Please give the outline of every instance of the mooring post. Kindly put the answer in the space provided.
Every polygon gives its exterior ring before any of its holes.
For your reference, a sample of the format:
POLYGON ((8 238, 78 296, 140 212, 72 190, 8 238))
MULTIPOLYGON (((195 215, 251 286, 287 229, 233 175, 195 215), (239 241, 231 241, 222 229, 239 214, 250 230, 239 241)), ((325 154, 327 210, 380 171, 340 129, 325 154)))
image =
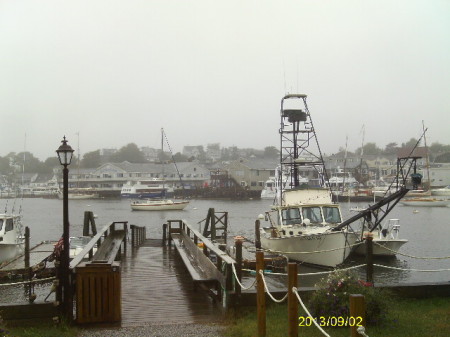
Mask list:
POLYGON ((256 268, 257 290, 257 313, 258 337, 266 337, 266 312, 265 295, 265 291, 263 281, 263 277, 259 272, 264 270, 264 252, 260 251, 256 251, 256 268))
POLYGON ((358 326, 366 326, 365 307, 365 300, 363 295, 359 294, 350 294, 349 298, 350 302, 350 312, 349 323, 350 327, 351 337, 359 337, 361 336, 357 331, 358 326))
POLYGON ((298 337, 298 301, 292 289, 297 286, 297 263, 293 262, 288 264, 288 337, 298 337))
POLYGON ((259 219, 255 221, 255 245, 256 249, 261 249, 260 234, 260 221, 259 219))
POLYGON ((135 247, 136 246, 135 241, 135 225, 130 225, 131 233, 131 243, 132 247, 135 247))
POLYGON ((164 247, 166 245, 167 235, 167 225, 168 227, 167 223, 164 223, 162 226, 163 232, 162 243, 164 247))
POLYGON ((365 236, 366 246, 366 281, 371 283, 373 286, 373 238, 372 233, 367 233, 366 238, 365 236))
POLYGON ((25 268, 31 267, 30 266, 30 230, 28 226, 26 226, 25 229, 25 268))
MULTIPOLYGON (((236 263, 235 267, 237 276, 239 282, 242 282, 242 245, 243 243, 241 239, 237 239, 235 242, 236 253, 235 258, 236 256, 236 263)), ((235 282, 236 303, 240 305, 241 291, 241 287, 238 282, 235 282)))

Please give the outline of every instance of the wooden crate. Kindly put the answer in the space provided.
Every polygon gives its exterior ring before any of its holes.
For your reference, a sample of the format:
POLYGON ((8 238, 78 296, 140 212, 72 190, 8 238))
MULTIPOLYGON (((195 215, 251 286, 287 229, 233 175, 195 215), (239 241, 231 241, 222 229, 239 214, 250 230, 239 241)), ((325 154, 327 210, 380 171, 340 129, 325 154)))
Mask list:
POLYGON ((111 264, 107 263, 97 263, 81 264, 75 269, 76 277, 76 322, 80 324, 91 323, 112 323, 121 321, 121 276, 119 263, 115 262, 111 264))

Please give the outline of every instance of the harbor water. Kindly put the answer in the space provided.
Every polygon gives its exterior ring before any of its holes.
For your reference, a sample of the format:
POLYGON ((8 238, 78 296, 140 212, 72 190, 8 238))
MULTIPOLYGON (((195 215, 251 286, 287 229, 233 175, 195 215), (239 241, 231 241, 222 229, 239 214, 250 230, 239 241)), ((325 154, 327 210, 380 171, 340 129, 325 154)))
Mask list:
MULTIPOLYGON (((374 263, 403 269, 401 270, 376 267, 374 276, 376 284, 407 284, 425 282, 433 282, 446 283, 450 282, 450 271, 421 272, 413 270, 435 270, 450 269, 450 259, 421 259, 410 257, 450 257, 450 207, 415 207, 396 206, 386 219, 395 218, 400 219, 400 238, 409 239, 408 243, 401 248, 400 252, 409 256, 398 255, 390 258, 376 258, 374 263)), ((97 229, 112 221, 126 221, 130 224, 147 227, 147 238, 162 238, 162 225, 169 220, 182 219, 195 226, 200 226, 199 222, 205 219, 209 208, 214 208, 216 212, 227 211, 229 218, 229 236, 239 235, 254 240, 255 219, 271 207, 270 200, 227 201, 223 200, 192 200, 184 211, 131 211, 130 200, 100 200, 69 200, 70 236, 82 236, 84 212, 91 211, 97 216, 96 221, 97 229)), ((47 240, 58 240, 62 234, 62 201, 57 199, 30 198, 19 200, 0 200, 0 207, 11 209, 13 205, 17 211, 21 207, 24 225, 30 228, 32 245, 47 240)), ((345 202, 340 204, 344 220, 355 213, 349 211, 350 207, 366 207, 369 203, 349 203, 345 202)), ((351 255, 344 265, 348 267, 364 263, 364 257, 351 255)), ((312 286, 318 281, 319 277, 300 277, 301 286, 312 286)), ((300 273, 309 273, 322 270, 302 265, 298 268, 300 273)), ((357 271, 364 277, 364 268, 357 271)), ((356 223, 352 228, 357 229, 356 223)))

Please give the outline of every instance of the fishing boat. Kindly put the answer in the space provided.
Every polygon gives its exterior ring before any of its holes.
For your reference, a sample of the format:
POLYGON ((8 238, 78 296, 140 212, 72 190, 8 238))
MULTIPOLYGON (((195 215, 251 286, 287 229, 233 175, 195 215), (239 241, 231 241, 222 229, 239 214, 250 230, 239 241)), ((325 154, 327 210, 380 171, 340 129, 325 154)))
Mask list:
MULTIPOLYGON (((130 205, 132 210, 141 211, 155 211, 178 210, 184 210, 189 203, 189 201, 185 200, 176 200, 166 199, 164 195, 164 197, 160 199, 151 199, 132 201, 130 205)), ((163 128, 161 128, 161 150, 164 154, 164 138, 167 141, 163 128)), ((165 191, 164 179, 162 181, 162 191, 165 191)), ((162 168, 162 175, 164 178, 164 162, 162 168)), ((180 177, 175 161, 173 161, 179 176, 180 177)), ((170 150, 170 144, 169 147, 170 150)), ((173 154, 172 157, 173 160, 173 154)))
POLYGON ((0 214, 0 264, 6 262, 10 261, 18 256, 24 252, 25 239, 22 232, 23 228, 20 215, 4 214, 0 214))
POLYGON ((424 207, 445 207, 449 205, 450 205, 450 199, 442 199, 430 197, 419 197, 415 198, 406 198, 400 201, 400 202, 403 206, 424 207))
POLYGON ((300 94, 290 94, 283 97, 281 104, 281 125, 280 134, 281 140, 280 165, 276 171, 276 188, 277 194, 271 210, 266 213, 265 219, 269 222, 270 226, 260 228, 260 239, 262 248, 267 250, 285 255, 290 259, 306 263, 328 267, 334 267, 344 262, 350 253, 357 238, 356 234, 351 231, 346 227, 338 230, 332 229, 343 221, 339 205, 332 202, 332 195, 327 182, 324 164, 319 145, 306 102, 306 95, 300 94), (305 168, 313 168, 317 174, 321 186, 313 187, 300 183, 299 172, 305 168), (288 189, 284 188, 283 172, 288 172, 288 189), (300 109, 295 106, 301 105, 300 109))
MULTIPOLYGON (((399 219, 389 219, 385 224, 377 228, 371 232, 365 232, 364 222, 362 225, 361 242, 364 243, 366 235, 371 235, 373 243, 373 250, 372 254, 376 256, 395 256, 401 247, 408 242, 408 239, 399 239, 399 232, 400 228, 399 219)), ((356 246, 355 253, 362 255, 366 255, 366 246, 364 244, 356 246)))

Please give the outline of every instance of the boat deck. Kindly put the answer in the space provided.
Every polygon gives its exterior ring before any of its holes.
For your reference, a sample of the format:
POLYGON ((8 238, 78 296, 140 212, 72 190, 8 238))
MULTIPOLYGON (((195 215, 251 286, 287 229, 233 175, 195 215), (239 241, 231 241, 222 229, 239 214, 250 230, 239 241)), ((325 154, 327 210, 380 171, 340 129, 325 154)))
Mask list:
MULTIPOLYGON (((50 241, 46 241, 37 245, 30 249, 30 267, 38 264, 44 260, 53 253, 56 242, 50 241)), ((0 267, 0 272, 11 272, 15 270, 21 270, 25 268, 25 255, 21 255, 9 263, 5 265, 0 267)))

